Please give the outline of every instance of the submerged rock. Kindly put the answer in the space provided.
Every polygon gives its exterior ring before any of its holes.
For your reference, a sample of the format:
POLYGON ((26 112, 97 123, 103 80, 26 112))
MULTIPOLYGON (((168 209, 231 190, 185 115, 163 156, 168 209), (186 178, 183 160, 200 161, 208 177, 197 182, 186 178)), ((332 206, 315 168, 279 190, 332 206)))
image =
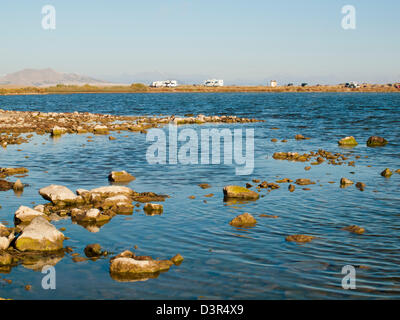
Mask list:
POLYGON ((102 255, 103 253, 101 249, 102 249, 100 245, 101 244, 90 244, 86 246, 84 250, 85 255, 90 258, 93 257, 97 257, 102 255))
POLYGON ((1 252, 0 250, 0 266, 7 266, 12 264, 13 262, 13 256, 6 252, 1 252))
POLYGON ((112 171, 109 175, 108 177, 109 181, 114 182, 130 182, 136 179, 136 178, 127 172, 125 171, 112 171))
POLYGON ((0 175, 10 176, 13 175, 20 174, 24 174, 30 171, 28 169, 23 167, 18 167, 20 168, 1 168, 0 171, 0 175))
POLYGON ((35 217, 32 221, 28 226, 24 228, 21 235, 18 237, 15 243, 15 247, 20 251, 56 251, 62 249, 63 247, 64 234, 59 231, 43 217, 35 217))
POLYGON ((385 177, 389 177, 393 174, 391 170, 388 168, 387 168, 381 172, 381 176, 385 177))
POLYGON ((366 186, 366 184, 361 182, 357 182, 356 185, 356 186, 360 191, 364 191, 364 190, 366 186))
POLYGON ((223 190, 224 196, 226 199, 233 198, 247 200, 256 200, 259 198, 259 194, 256 192, 240 186, 225 186, 223 190))
POLYGON ((233 219, 229 224, 235 227, 249 227, 254 226, 257 222, 255 218, 250 214, 249 213, 246 213, 239 215, 233 219))
POLYGON ((388 142, 387 140, 382 137, 376 136, 371 136, 367 141, 367 146, 370 147, 381 146, 385 146, 388 142))
POLYGON ((338 141, 338 144, 342 146, 353 146, 358 145, 358 144, 354 137, 353 136, 350 136, 346 137, 338 141))
POLYGON ((291 184, 290 184, 288 188, 288 189, 290 192, 294 192, 295 190, 295 186, 291 184))
POLYGON ((315 182, 314 182, 309 179, 297 179, 295 183, 298 185, 306 185, 315 184, 315 182))
POLYGON ((45 199, 51 201, 53 204, 58 205, 67 204, 67 205, 76 203, 78 197, 69 189, 67 187, 59 185, 51 185, 46 187, 39 190, 39 194, 45 199))
POLYGON ((0 191, 7 191, 13 188, 13 183, 5 180, 0 180, 0 191))
POLYGON ((172 262, 176 265, 178 265, 185 259, 179 254, 175 255, 172 259, 171 257, 171 262, 172 262))
POLYGON ((163 211, 163 205, 159 204, 150 203, 146 203, 144 206, 144 211, 148 214, 161 214, 163 211))
POLYGON ((356 225, 352 225, 352 226, 345 227, 342 229, 353 233, 359 234, 363 234, 365 231, 365 229, 356 225))
POLYGON ((312 241, 315 237, 313 236, 298 234, 297 235, 293 235, 287 236, 285 240, 289 242, 307 243, 308 242, 312 241))
POLYGON ((199 184, 198 186, 203 189, 207 189, 211 187, 210 185, 206 183, 201 183, 203 184, 199 184))

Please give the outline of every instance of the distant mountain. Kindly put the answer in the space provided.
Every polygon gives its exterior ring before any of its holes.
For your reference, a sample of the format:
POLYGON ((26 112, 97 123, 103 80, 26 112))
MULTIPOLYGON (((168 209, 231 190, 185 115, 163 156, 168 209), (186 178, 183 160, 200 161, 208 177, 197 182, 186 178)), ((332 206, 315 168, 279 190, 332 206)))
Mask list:
POLYGON ((73 85, 81 85, 86 84, 99 85, 103 85, 110 84, 104 81, 96 79, 86 76, 80 75, 73 73, 61 73, 49 68, 46 69, 26 69, 13 73, 8 74, 3 77, 0 77, 0 85, 8 85, 31 86, 43 87, 44 86, 53 86, 58 84, 73 85))

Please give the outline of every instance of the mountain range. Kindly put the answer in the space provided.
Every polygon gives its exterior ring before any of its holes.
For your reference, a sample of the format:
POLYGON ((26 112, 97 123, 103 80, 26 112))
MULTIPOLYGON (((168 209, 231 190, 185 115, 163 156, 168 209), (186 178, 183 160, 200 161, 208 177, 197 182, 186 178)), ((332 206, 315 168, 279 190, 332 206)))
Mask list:
POLYGON ((53 86, 58 84, 71 85, 81 85, 86 84, 99 85, 103 85, 110 84, 105 81, 96 79, 86 76, 81 75, 74 73, 64 73, 58 72, 50 68, 45 69, 26 69, 16 72, 8 74, 0 78, 0 85, 34 86, 38 87, 53 86))

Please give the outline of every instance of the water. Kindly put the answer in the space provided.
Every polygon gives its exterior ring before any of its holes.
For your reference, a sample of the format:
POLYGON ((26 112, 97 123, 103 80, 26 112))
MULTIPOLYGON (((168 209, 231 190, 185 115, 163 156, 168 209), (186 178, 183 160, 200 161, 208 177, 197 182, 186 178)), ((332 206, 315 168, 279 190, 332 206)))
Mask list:
POLYGON ((0 279, 0 297, 25 299, 217 299, 400 298, 400 220, 399 173, 386 180, 379 173, 387 167, 395 170, 400 168, 399 94, 341 93, 211 93, 175 94, 90 94, 34 96, 0 96, 0 108, 11 110, 32 110, 62 112, 82 111, 131 115, 182 115, 186 113, 223 114, 265 119, 262 123, 224 125, 217 128, 255 128, 255 170, 250 176, 236 176, 233 166, 177 165, 151 166, 146 161, 145 155, 148 145, 142 133, 112 133, 118 140, 110 142, 106 136, 96 136, 93 142, 87 142, 87 135, 67 135, 56 141, 46 136, 35 136, 31 143, 0 150, 0 167, 27 167, 31 172, 22 182, 30 184, 19 198, 12 191, 0 193, 0 220, 13 224, 13 214, 20 205, 32 206, 47 202, 38 195, 39 189, 50 184, 62 184, 73 190, 80 188, 88 189, 108 184, 108 171, 125 169, 137 178, 128 185, 138 192, 151 191, 172 196, 164 204, 164 213, 160 216, 146 216, 141 208, 131 216, 116 216, 97 233, 91 233, 82 227, 71 223, 70 219, 54 222, 57 228, 66 227, 65 235, 70 237, 63 243, 82 255, 86 244, 99 242, 104 249, 117 253, 138 245, 137 253, 160 258, 170 258, 178 252, 184 256, 185 262, 154 279, 140 282, 118 282, 109 277, 109 259, 75 263, 68 254, 56 264, 57 289, 46 291, 41 288, 42 274, 21 265, 0 276, 14 281, 9 285, 0 279), (257 201, 245 204, 229 205, 223 202, 222 187, 231 184, 243 185, 253 179, 275 181, 279 178, 309 178, 318 182, 307 192, 298 186, 293 193, 288 192, 286 184, 271 192, 261 191, 265 196, 257 201), (310 152, 322 148, 329 151, 361 156, 354 167, 323 164, 304 171, 306 164, 275 160, 270 156, 277 151, 310 152), (343 290, 341 269, 344 265, 365 266, 369 268, 356 268, 357 290, 343 290), (235 229, 228 224, 231 219, 244 211, 253 214, 258 220, 257 226, 249 229, 235 229), (286 242, 286 235, 299 233, 314 235, 318 238, 304 245, 286 242), (367 148, 365 142, 371 135, 381 135, 391 142, 385 148, 367 148), (336 143, 340 138, 353 134, 360 144, 352 150, 341 150, 336 143), (361 192, 353 186, 341 190, 338 183, 341 177, 366 183, 366 190, 361 192), (353 223, 366 229, 365 235, 356 235, 340 229, 353 223), (292 138, 299 133, 312 139, 298 142, 292 138), (259 214, 279 215, 278 219, 259 218, 259 214), (287 143, 271 143, 271 138, 288 139, 287 143), (213 187, 205 190, 198 187, 198 183, 208 183, 213 187), (32 291, 23 290, 26 284, 32 284, 32 291), (211 198, 204 198, 209 193, 216 194, 211 198), (187 199, 190 195, 196 196, 195 200, 187 199))

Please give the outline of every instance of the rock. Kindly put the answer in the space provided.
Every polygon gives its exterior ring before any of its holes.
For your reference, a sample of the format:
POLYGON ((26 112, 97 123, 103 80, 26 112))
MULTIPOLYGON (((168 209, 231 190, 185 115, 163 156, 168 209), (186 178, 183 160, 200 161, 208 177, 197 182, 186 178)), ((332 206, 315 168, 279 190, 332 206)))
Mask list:
POLYGON ((359 234, 363 234, 365 231, 365 229, 361 227, 355 225, 351 225, 353 226, 349 226, 342 229, 353 233, 359 234))
POLYGON ((296 140, 303 140, 307 139, 307 138, 300 134, 297 134, 295 137, 296 140))
POLYGON ((135 180, 135 177, 125 171, 112 171, 109 175, 108 177, 109 181, 114 182, 129 182, 135 180))
POLYGON ((51 132, 51 136, 61 136, 61 135, 66 133, 67 131, 67 129, 62 127, 56 126, 54 127, 53 127, 51 132))
POLYGON ((78 197, 69 189, 67 187, 59 185, 51 185, 46 187, 39 190, 39 194, 45 199, 51 201, 54 205, 60 204, 60 205, 64 204, 68 205, 76 203, 78 197))
POLYGON ((203 189, 207 189, 211 187, 210 185, 206 183, 201 183, 203 184, 199 184, 198 186, 203 189))
POLYGON ((107 126, 100 125, 96 125, 93 129, 93 132, 96 134, 109 134, 109 130, 107 126))
POLYGON ((64 235, 59 231, 43 217, 35 217, 28 226, 24 228, 21 235, 18 237, 15 243, 15 247, 20 251, 56 251, 62 249, 63 245, 64 235))
POLYGON ((257 222, 255 218, 250 214, 249 213, 245 213, 241 215, 239 215, 233 219, 229 224, 235 227, 247 227, 254 226, 257 222))
POLYGON ((122 256, 120 255, 110 260, 110 273, 122 276, 128 277, 140 277, 147 274, 151 274, 158 273, 162 271, 168 271, 173 264, 173 262, 169 260, 138 260, 133 256, 122 256))
POLYGON ((0 266, 4 266, 11 265, 13 261, 13 258, 9 253, 5 252, 1 252, 0 250, 0 266))
POLYGON ((90 190, 91 195, 92 194, 98 194, 100 197, 105 198, 111 197, 119 195, 124 195, 128 197, 132 196, 136 193, 133 190, 127 187, 123 186, 119 186, 113 185, 115 186, 105 186, 97 188, 90 190))
POLYGON ((40 216, 46 218, 44 219, 48 219, 47 215, 40 211, 35 210, 25 206, 20 206, 14 215, 14 219, 17 225, 19 223, 24 223, 32 221, 35 218, 40 216))
POLYGON ((338 144, 342 146, 354 146, 358 145, 358 144, 354 137, 353 136, 350 136, 346 137, 338 141, 338 144))
POLYGON ((306 243, 312 241, 315 237, 307 235, 297 234, 298 235, 293 235, 287 236, 285 240, 291 242, 306 243))
POLYGON ((388 142, 387 140, 382 137, 376 136, 371 136, 367 141, 367 146, 370 147, 381 146, 385 146, 388 142))
POLYGON ((13 183, 5 180, 1 180, 0 178, 0 191, 7 191, 13 188, 13 183))
POLYGON ((308 171, 312 168, 310 166, 306 166, 304 169, 304 170, 308 171))
POLYGON ((13 190, 17 192, 19 191, 20 192, 24 190, 24 186, 20 180, 21 179, 17 179, 17 180, 13 185, 13 190))
POLYGON ((291 184, 290 184, 288 188, 288 189, 290 192, 294 192, 295 190, 295 186, 291 184))
POLYGON ((172 262, 176 265, 178 265, 185 259, 179 254, 175 255, 172 259, 171 257, 171 262, 172 262))
POLYGON ((30 171, 28 169, 23 167, 18 167, 20 168, 1 168, 0 170, 0 174, 2 175, 9 176, 19 174, 24 174, 30 171))
POLYGON ((360 191, 364 191, 364 190, 366 186, 366 184, 361 182, 357 182, 356 185, 356 186, 360 191))
POLYGON ((15 236, 14 237, 14 232, 10 232, 5 226, 0 223, 0 250, 7 250, 9 247, 15 236))
POLYGON ((150 203, 146 203, 143 208, 146 213, 151 214, 161 214, 163 211, 163 205, 159 204, 150 203))
POLYGON ((126 196, 124 195, 119 195, 111 197, 105 199, 102 204, 102 208, 105 209, 110 209, 116 213, 121 214, 132 214, 133 212, 134 207, 132 204, 132 200, 126 196))
POLYGON ((84 252, 86 256, 90 258, 91 257, 97 257, 102 255, 102 249, 100 245, 96 243, 97 244, 90 244, 85 247, 84 252))
POLYGON ((233 186, 228 186, 224 187, 223 191, 225 199, 233 198, 247 200, 256 200, 259 198, 259 194, 256 192, 240 186, 235 186, 231 185, 233 186))
POLYGON ((397 169, 395 172, 399 174, 400 174, 400 169, 397 169))
POLYGON ((355 183, 349 179, 345 178, 341 178, 340 183, 342 186, 344 185, 348 185, 353 184, 355 183))
POLYGON ((74 208, 71 212, 71 218, 75 221, 79 222, 94 223, 100 223, 109 221, 112 217, 108 215, 104 214, 101 213, 99 209, 93 208, 85 211, 85 210, 74 208))
POLYGON ((297 179, 295 183, 298 185, 306 185, 315 184, 315 182, 314 182, 309 179, 297 179))
POLYGON ((385 177, 389 177, 393 174, 391 170, 388 168, 385 169, 385 170, 381 172, 381 176, 385 177))

